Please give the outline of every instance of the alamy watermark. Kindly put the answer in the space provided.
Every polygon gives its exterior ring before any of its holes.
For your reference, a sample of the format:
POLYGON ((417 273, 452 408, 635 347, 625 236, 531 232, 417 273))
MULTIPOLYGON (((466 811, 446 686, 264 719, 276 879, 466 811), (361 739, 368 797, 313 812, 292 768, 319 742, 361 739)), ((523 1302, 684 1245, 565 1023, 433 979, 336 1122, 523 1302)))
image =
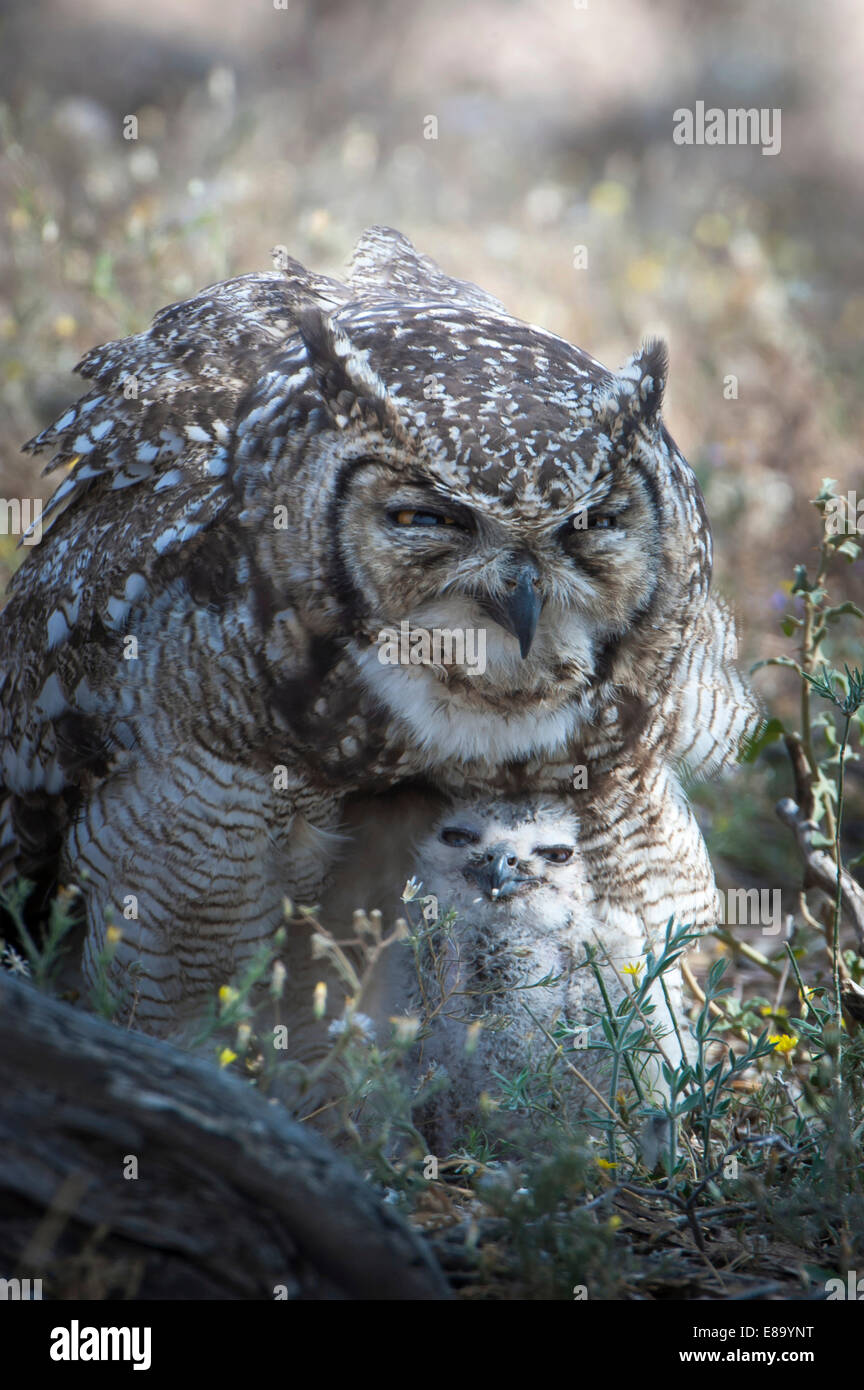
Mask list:
POLYGON ((844 496, 832 496, 826 502, 824 515, 827 535, 864 535, 864 495, 859 499, 856 491, 850 491, 844 496))
POLYGON ((826 1281, 825 1286, 828 1301, 846 1300, 851 1301, 864 1301, 864 1278, 859 1278, 856 1270, 848 1270, 845 1282, 841 1277, 830 1278, 826 1281))
POLYGON ((404 619, 398 628, 388 627, 380 630, 376 639, 379 662, 383 665, 426 665, 444 668, 457 665, 469 675, 483 674, 486 669, 486 628, 448 629, 413 627, 404 619))
POLYGON ((759 926, 764 935, 775 935, 780 932, 783 920, 782 909, 782 893, 780 889, 752 889, 718 890, 719 906, 719 924, 732 926, 739 925, 759 926))
POLYGON ((673 113, 673 142, 679 145, 747 145, 761 146, 762 155, 778 155, 781 149, 781 108, 706 108, 705 101, 696 101, 694 109, 678 108, 673 113))
POLYGON ((41 520, 43 509, 42 499, 19 498, 7 499, 0 498, 0 535, 16 535, 23 536, 23 545, 37 545, 42 537, 42 527, 41 520))
POLYGON ((111 1327, 81 1326, 77 1319, 72 1319, 70 1327, 56 1326, 51 1333, 50 1358, 55 1361, 114 1361, 131 1362, 133 1370, 148 1370, 151 1365, 151 1328, 125 1326, 111 1327))
POLYGON ((18 1278, 5 1279, 0 1277, 0 1301, 19 1301, 42 1300, 42 1279, 18 1278))

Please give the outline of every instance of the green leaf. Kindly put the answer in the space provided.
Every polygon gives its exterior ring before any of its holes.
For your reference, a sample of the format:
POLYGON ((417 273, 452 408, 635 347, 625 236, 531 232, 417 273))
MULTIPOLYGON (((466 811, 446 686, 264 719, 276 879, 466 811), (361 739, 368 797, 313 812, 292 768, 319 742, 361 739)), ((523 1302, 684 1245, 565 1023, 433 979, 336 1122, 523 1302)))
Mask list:
POLYGON ((794 579, 791 591, 792 594, 805 593, 809 593, 812 586, 809 581, 807 576, 806 567, 800 564, 795 566, 794 571, 794 579))
POLYGON ((811 835, 811 844, 818 848, 831 848, 834 844, 834 840, 817 831, 811 835))
POLYGON ((785 728, 782 721, 775 717, 767 721, 762 728, 758 730, 747 745, 741 757, 741 763, 753 763, 767 746, 775 742, 785 734, 785 728))
POLYGON ((679 1116, 692 1110, 701 1103, 701 1097, 698 1092, 692 1094, 684 1099, 677 1107, 679 1116))
MULTIPOLYGON (((849 615, 854 616, 860 619, 864 619, 864 612, 854 603, 850 601, 846 601, 840 604, 835 605, 824 610, 822 615, 825 620, 830 622, 844 615, 849 615)), ((860 547, 856 547, 860 551, 860 547)))
POLYGON ((797 662, 787 657, 780 656, 766 659, 757 662, 750 667, 750 674, 754 673, 761 668, 769 666, 783 666, 792 668, 800 675, 804 674, 797 662))

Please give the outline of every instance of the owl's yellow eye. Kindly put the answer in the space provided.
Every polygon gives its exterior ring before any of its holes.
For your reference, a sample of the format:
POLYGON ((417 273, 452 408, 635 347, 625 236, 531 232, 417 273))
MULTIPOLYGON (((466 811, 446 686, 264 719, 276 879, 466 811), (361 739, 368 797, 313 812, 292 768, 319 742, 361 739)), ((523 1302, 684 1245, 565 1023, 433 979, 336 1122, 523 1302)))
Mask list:
POLYGON ((447 515, 419 509, 404 509, 393 513, 393 519, 400 526, 453 526, 457 524, 453 518, 447 515))

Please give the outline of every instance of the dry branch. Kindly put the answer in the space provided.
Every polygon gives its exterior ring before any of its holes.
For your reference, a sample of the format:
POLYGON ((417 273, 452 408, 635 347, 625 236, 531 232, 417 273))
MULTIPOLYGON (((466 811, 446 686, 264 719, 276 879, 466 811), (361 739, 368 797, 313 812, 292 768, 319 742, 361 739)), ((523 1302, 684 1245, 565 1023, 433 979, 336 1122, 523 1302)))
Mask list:
MULTIPOLYGON (((835 895, 837 874, 835 862, 825 851, 814 844, 812 839, 819 833, 819 827, 801 811, 795 801, 787 797, 777 803, 776 812, 779 818, 792 829, 805 869, 805 887, 817 887, 831 897, 835 895)), ((864 891, 854 878, 844 869, 841 873, 841 905, 844 913, 856 932, 859 950, 864 950, 864 891)))
POLYGON ((438 1299, 449 1297, 446 1282, 420 1239, 327 1142, 233 1077, 158 1040, 122 1030, 42 994, 0 971, 0 1276, 43 1278, 44 1297, 106 1297, 271 1299, 281 1285, 289 1298, 438 1299), (137 1159, 137 1179, 123 1177, 131 1156, 137 1159))

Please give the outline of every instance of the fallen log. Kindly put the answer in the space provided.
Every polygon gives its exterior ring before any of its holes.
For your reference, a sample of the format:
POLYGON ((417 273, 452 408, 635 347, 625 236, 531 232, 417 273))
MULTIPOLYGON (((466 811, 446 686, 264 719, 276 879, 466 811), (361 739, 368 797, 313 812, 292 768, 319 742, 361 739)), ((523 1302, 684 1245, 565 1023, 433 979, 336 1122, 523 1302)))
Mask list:
POLYGON ((446 1299, 449 1287, 423 1242, 324 1138, 296 1122, 240 1080, 157 1039, 124 1030, 52 998, 0 970, 0 1276, 43 1279, 43 1298, 252 1299, 446 1299))

